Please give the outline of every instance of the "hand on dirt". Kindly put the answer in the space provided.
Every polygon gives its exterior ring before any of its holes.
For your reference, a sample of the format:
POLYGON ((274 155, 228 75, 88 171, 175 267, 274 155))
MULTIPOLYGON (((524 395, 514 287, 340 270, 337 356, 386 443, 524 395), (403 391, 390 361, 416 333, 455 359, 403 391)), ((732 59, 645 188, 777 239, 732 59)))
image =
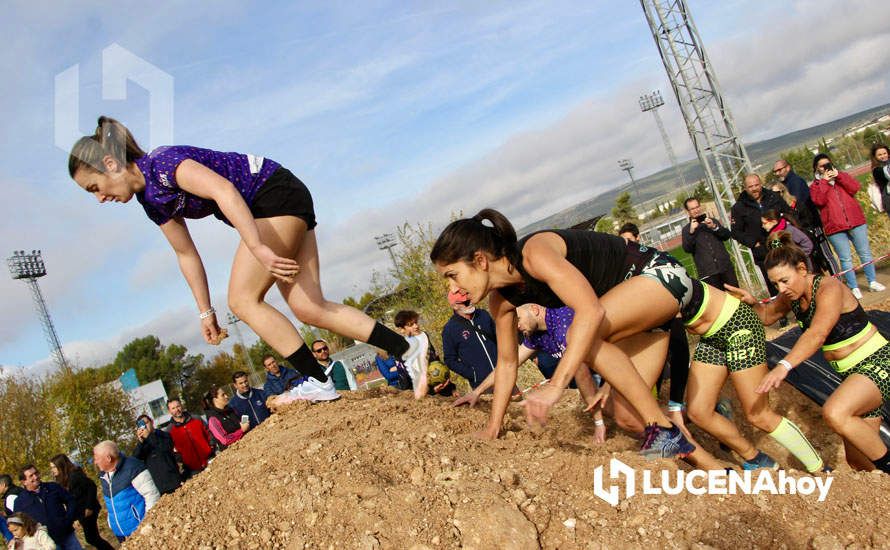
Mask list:
POLYGON ((596 425, 594 429, 594 442, 600 444, 606 442, 606 427, 603 423, 603 425, 596 425))
POLYGON ((546 384, 531 391, 526 395, 525 400, 522 404, 525 407, 527 420, 530 425, 546 425, 549 410, 560 398, 564 390, 556 385, 550 384, 546 384))
POLYGON ((473 392, 468 392, 457 399, 453 402, 453 406, 456 407, 464 405, 468 405, 470 408, 474 407, 480 397, 473 392))
POLYGON ((491 441, 497 439, 499 434, 500 430, 496 429, 494 430, 487 427, 479 430, 473 434, 473 437, 480 440, 491 441))

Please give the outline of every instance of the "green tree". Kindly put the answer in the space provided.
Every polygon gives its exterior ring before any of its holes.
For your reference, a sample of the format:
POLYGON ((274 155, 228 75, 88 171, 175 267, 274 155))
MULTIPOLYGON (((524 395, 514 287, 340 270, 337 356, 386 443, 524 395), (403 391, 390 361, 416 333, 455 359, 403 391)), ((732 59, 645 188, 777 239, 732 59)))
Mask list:
POLYGON ((805 146, 798 149, 786 151, 781 156, 792 168, 792 170, 806 180, 812 178, 813 173, 812 162, 815 155, 805 146))
POLYGON ((232 374, 237 370, 234 356, 226 352, 219 352, 197 368, 184 387, 181 397, 187 409, 194 414, 199 414, 203 411, 202 398, 212 385, 226 387, 228 392, 231 393, 230 383, 232 374))
POLYGON ((611 214, 618 226, 620 226, 626 223, 635 223, 639 222, 639 218, 632 203, 630 192, 624 192, 617 197, 615 205, 611 211, 611 214))
POLYGON ((26 376, 22 370, 11 374, 6 373, 0 380, 0 407, 4 413, 0 417, 0 431, 3 443, 0 447, 0 471, 12 473, 27 463, 46 464, 50 458, 62 448, 58 430, 58 423, 53 421, 58 414, 51 403, 47 400, 43 382, 26 376))
POLYGON ((96 370, 59 370, 47 378, 44 383, 45 396, 56 412, 51 419, 56 425, 62 449, 73 453, 82 460, 91 456, 93 445, 104 440, 113 440, 125 445, 132 442, 133 435, 131 427, 135 417, 130 399, 120 387, 110 383, 96 384, 96 370))
POLYGON ((594 230, 598 232, 609 233, 613 233, 616 229, 616 223, 611 217, 604 215, 597 222, 595 226, 594 230))
POLYGON ((136 375, 141 385, 160 378, 164 384, 165 388, 169 391, 180 386, 180 382, 184 375, 188 377, 196 370, 203 360, 201 355, 188 355, 185 347, 173 343, 168 347, 162 345, 157 336, 149 335, 144 337, 135 339, 124 346, 117 355, 113 363, 117 376, 131 368, 135 369, 136 375))
POLYGON ((870 148, 872 145, 885 142, 885 137, 881 131, 876 127, 872 126, 865 129, 862 133, 861 140, 866 149, 870 148))

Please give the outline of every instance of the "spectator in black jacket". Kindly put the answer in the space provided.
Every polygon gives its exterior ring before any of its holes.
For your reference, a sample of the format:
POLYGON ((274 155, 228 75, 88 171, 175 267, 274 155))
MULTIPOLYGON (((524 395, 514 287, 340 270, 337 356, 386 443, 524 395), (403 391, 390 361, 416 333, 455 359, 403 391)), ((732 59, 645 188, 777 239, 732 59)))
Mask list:
POLYGON ((13 508, 14 502, 17 497, 23 490, 21 487, 15 485, 10 474, 0 474, 0 497, 2 497, 2 503, 6 516, 10 516, 13 512, 13 508))
POLYGON ((443 328, 442 339, 444 361, 449 369, 465 378, 474 389, 482 383, 495 368, 497 361, 497 346, 494 322, 489 313, 470 304, 469 299, 465 294, 452 292, 447 296, 454 313, 443 328))
POLYGON ((57 454, 50 461, 51 470, 56 482, 69 492, 76 502, 76 518, 83 531, 85 541, 100 550, 112 550, 113 546, 102 538, 99 532, 97 524, 98 515, 101 507, 97 497, 97 486, 89 477, 64 454, 57 454))
POLYGON ((682 228, 682 247, 687 253, 692 254, 698 275, 698 279, 722 290, 725 282, 737 288, 738 282, 733 264, 724 244, 731 236, 730 230, 723 226, 719 222, 703 211, 699 199, 693 197, 686 199, 684 206, 691 222, 682 228))
POLYGON ((15 500, 14 507, 14 512, 27 514, 36 521, 46 527, 50 536, 59 548, 67 550, 72 549, 83 550, 74 532, 73 524, 77 513, 77 505, 71 494, 58 484, 53 482, 41 482, 39 471, 34 465, 28 464, 20 470, 19 478, 24 489, 15 500))
POLYGON ((167 494, 172 493, 182 484, 182 478, 175 455, 173 438, 167 433, 161 430, 155 430, 152 419, 146 415, 142 415, 137 418, 137 425, 136 434, 138 442, 133 454, 134 457, 144 462, 160 494, 167 494))
POLYGON ((792 213, 789 205, 776 193, 768 189, 763 189, 761 177, 756 174, 751 174, 745 177, 745 190, 741 192, 736 202, 731 208, 731 232, 732 238, 751 249, 756 264, 761 270, 771 296, 777 295, 777 290, 769 280, 763 268, 763 263, 767 252, 765 244, 766 233, 762 227, 761 222, 762 213, 771 210, 784 214, 792 213))

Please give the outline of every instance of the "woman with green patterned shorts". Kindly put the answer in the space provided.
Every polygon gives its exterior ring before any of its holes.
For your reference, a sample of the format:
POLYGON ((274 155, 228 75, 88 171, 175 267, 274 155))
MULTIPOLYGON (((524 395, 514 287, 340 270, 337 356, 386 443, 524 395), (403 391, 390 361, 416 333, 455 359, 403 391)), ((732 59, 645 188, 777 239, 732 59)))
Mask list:
POLYGON ((878 469, 890 474, 890 452, 879 436, 881 420, 880 409, 885 402, 890 400, 890 344, 870 322, 861 306, 848 287, 833 277, 825 277, 807 272, 804 252, 790 242, 790 237, 782 236, 780 240, 773 241, 764 265, 770 279, 779 289, 779 297, 767 304, 755 304, 754 298, 746 292, 734 289, 743 301, 753 306, 762 323, 768 326, 792 310, 804 330, 789 354, 758 384, 757 391, 764 395, 779 386, 790 370, 821 349, 825 358, 844 380, 823 405, 823 417, 828 425, 843 438, 847 462, 855 469, 867 470, 878 469))
POLYGON ((749 305, 719 289, 696 280, 693 301, 698 306, 688 311, 683 320, 688 332, 701 336, 693 356, 687 389, 688 415, 692 421, 738 454, 743 460, 743 469, 750 470, 762 468, 777 469, 778 465, 770 456, 759 450, 741 434, 733 422, 714 410, 727 377, 731 379, 749 423, 766 432, 802 462, 809 472, 820 472, 824 466, 822 459, 796 425, 770 408, 768 395, 756 393, 757 386, 768 372, 766 361, 764 328, 759 318, 749 305))

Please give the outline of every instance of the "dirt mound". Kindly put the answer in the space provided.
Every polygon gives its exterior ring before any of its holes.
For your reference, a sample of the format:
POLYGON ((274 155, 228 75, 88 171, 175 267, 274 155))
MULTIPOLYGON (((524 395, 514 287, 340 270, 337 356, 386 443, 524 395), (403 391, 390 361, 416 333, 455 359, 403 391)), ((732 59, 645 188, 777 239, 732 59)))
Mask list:
MULTIPOLYGON (((614 457, 636 468, 676 470, 678 465, 670 461, 645 461, 634 452, 637 442, 610 426, 610 440, 599 446, 592 441, 593 422, 581 410, 577 395, 568 395, 557 408, 552 423, 539 433, 526 426, 520 406, 511 405, 505 437, 493 443, 475 441, 471 436, 486 420, 487 404, 476 410, 453 409, 448 400, 432 399, 416 402, 407 393, 375 390, 319 405, 297 404, 277 414, 217 458, 208 469, 173 495, 164 496, 124 548, 191 548, 195 550, 237 548, 609 548, 616 547, 717 548, 838 548, 887 547, 890 542, 890 525, 886 520, 886 497, 890 492, 890 475, 855 473, 843 464, 841 441, 822 424, 817 407, 789 387, 773 398, 774 405, 802 427, 836 470, 827 499, 819 503, 814 495, 696 496, 684 492, 675 496, 638 494, 614 507, 593 495, 592 471, 614 457)), ((758 445, 791 469, 800 465, 765 435, 746 430, 758 445)), ((722 459, 735 462, 711 438, 692 428, 699 440, 722 459)))

